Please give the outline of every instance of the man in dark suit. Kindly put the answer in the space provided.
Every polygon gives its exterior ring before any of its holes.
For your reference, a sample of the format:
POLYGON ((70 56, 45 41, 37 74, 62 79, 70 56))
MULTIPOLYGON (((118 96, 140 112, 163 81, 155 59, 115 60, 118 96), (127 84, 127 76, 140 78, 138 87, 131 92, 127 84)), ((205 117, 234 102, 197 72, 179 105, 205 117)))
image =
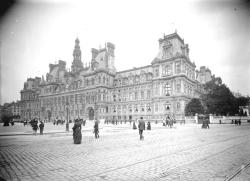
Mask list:
POLYGON ((143 130, 145 130, 145 123, 143 119, 143 117, 141 117, 138 124, 139 133, 140 137, 140 140, 143 140, 144 139, 143 134, 143 130))

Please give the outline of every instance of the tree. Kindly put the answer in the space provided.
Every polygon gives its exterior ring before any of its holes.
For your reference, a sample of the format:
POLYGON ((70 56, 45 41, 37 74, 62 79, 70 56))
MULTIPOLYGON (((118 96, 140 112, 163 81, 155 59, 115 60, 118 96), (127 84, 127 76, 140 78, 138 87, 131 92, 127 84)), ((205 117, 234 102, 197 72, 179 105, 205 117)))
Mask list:
POLYGON ((194 99, 190 99, 192 100, 186 105, 185 110, 185 115, 195 115, 196 113, 201 114, 205 113, 204 112, 204 109, 202 105, 200 100, 196 98, 192 98, 194 99))
POLYGON ((215 78, 205 84, 205 89, 207 93, 201 96, 204 104, 206 108, 206 112, 209 113, 213 114, 226 115, 234 115, 238 113, 238 109, 239 109, 236 98, 234 96, 231 92, 229 88, 224 84, 222 82, 220 78, 215 78))
POLYGON ((242 106, 243 107, 247 105, 249 103, 250 99, 249 97, 246 97, 242 96, 237 98, 236 97, 238 106, 242 106))
POLYGON ((6 114, 3 114, 1 117, 2 122, 4 123, 3 126, 9 126, 9 124, 11 120, 11 116, 6 114))

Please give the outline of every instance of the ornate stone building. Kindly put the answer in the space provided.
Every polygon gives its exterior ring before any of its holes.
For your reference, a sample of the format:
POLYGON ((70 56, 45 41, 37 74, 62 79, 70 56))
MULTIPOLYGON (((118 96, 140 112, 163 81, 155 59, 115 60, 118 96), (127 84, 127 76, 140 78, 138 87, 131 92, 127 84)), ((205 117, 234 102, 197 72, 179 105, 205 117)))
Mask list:
MULTIPOLYGON (((66 120, 68 115, 69 119, 81 118, 86 119, 115 119, 122 120, 137 119, 142 116, 146 119, 154 120, 161 119, 167 115, 173 116, 177 120, 183 119, 185 106, 191 98, 198 97, 202 93, 203 89, 202 83, 197 80, 195 73, 200 73, 195 71, 196 66, 189 58, 189 49, 188 44, 185 44, 183 39, 176 33, 164 36, 159 41, 159 49, 157 55, 150 64, 146 66, 123 71, 116 71, 114 64, 115 57, 114 52, 115 48, 114 44, 108 42, 103 49, 91 49, 92 57, 91 61, 88 65, 84 65, 81 58, 80 42, 76 38, 73 54, 73 61, 71 67, 71 71, 66 71, 66 62, 59 60, 57 64, 50 64, 46 79, 42 78, 39 85, 40 119, 62 119, 66 120)), ((25 88, 21 93, 25 93, 25 88)))
POLYGON ((33 78, 28 78, 26 82, 24 84, 24 88, 20 91, 21 95, 20 108, 20 114, 21 118, 28 119, 39 118, 40 116, 40 99, 39 101, 40 88, 39 86, 41 82, 41 78, 37 77, 33 78))

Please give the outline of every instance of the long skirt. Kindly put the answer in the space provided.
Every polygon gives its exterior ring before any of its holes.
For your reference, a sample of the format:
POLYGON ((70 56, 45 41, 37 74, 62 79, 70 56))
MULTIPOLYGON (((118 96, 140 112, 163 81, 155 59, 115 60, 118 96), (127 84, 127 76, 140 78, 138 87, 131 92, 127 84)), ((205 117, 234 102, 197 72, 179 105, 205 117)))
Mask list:
POLYGON ((73 135, 75 136, 73 136, 74 142, 74 144, 81 144, 82 136, 81 130, 80 129, 76 129, 73 135))

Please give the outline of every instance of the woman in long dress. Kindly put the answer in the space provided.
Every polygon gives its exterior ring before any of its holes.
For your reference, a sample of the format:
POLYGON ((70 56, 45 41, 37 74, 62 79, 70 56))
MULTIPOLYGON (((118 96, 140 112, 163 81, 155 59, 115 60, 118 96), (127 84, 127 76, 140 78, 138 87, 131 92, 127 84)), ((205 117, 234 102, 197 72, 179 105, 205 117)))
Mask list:
POLYGON ((81 144, 82 137, 81 128, 81 124, 77 119, 76 121, 72 129, 73 129, 73 136, 74 144, 81 144))

